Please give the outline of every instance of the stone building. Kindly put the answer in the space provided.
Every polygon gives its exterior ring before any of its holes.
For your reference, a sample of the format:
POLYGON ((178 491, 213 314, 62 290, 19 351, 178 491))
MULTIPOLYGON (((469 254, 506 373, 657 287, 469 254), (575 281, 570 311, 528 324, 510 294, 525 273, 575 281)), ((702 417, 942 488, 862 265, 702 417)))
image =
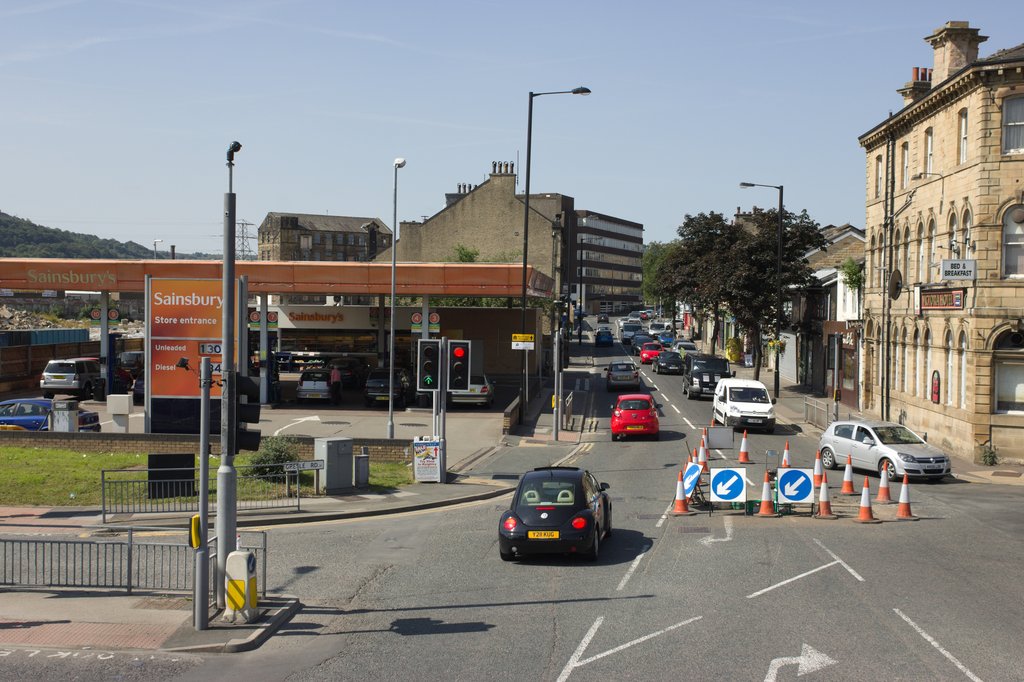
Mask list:
POLYGON ((866 221, 867 239, 861 408, 867 413, 902 422, 929 435, 930 441, 960 455, 978 457, 990 446, 1003 457, 1024 457, 1024 44, 979 59, 979 45, 987 39, 965 22, 947 22, 924 39, 933 47, 933 66, 913 68, 913 79, 900 89, 904 107, 858 138, 866 156, 866 221))

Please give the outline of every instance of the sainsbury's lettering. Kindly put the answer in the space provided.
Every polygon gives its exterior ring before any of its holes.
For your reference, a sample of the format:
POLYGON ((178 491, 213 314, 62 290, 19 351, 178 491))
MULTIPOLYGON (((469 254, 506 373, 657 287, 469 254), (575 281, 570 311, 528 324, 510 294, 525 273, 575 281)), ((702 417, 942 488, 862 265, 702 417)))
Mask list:
POLYGON ((191 306, 214 306, 218 308, 222 308, 222 296, 218 295, 206 295, 193 293, 187 294, 166 294, 158 292, 154 294, 154 303, 158 305, 191 306))
POLYGON ((44 284, 87 285, 106 286, 114 286, 117 282, 116 274, 110 271, 99 273, 81 273, 73 271, 58 272, 50 271, 38 271, 34 269, 30 269, 26 272, 29 282, 44 284))

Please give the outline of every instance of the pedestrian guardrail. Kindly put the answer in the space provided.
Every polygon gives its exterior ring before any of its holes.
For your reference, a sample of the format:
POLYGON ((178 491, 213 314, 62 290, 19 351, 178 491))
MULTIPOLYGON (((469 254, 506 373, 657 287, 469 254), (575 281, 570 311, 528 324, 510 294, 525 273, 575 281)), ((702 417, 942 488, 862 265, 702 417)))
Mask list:
POLYGON ((573 422, 573 397, 574 393, 570 392, 563 400, 562 419, 561 429, 565 430, 571 430, 573 422))
MULTIPOLYGON (((823 401, 804 397, 804 421, 813 425, 822 430, 826 429, 828 425, 839 418, 839 404, 835 401, 823 401)), ((851 419, 853 415, 847 411, 846 419, 851 419)))

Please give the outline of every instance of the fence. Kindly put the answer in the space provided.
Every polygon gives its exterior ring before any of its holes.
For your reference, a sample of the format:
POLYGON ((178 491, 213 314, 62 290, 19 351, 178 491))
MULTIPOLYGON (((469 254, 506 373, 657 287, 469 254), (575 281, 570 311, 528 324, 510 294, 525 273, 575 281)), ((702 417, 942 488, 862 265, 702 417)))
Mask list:
MULTIPOLYGON (((831 423, 839 418, 839 414, 838 403, 834 401, 824 401, 804 397, 804 421, 824 431, 831 423)), ((852 419, 853 415, 849 412, 847 412, 845 419, 852 419)))
MULTIPOLYGON (((132 514, 194 512, 199 511, 198 468, 167 468, 163 469, 129 469, 101 470, 101 506, 102 522, 106 523, 108 514, 132 514)), ((301 472, 286 471, 283 464, 237 465, 237 510, 292 508, 301 511, 301 472)), ((215 469, 210 469, 210 511, 214 511, 216 504, 217 478, 215 469)))
MULTIPOLYGON (((188 546, 186 534, 182 533, 177 540, 147 538, 140 542, 135 536, 140 531, 158 530, 166 532, 167 528, 123 527, 106 527, 104 531, 125 532, 127 537, 66 540, 38 539, 0 539, 0 585, 31 587, 96 588, 124 589, 130 594, 135 590, 188 593, 192 591, 194 567, 194 550, 188 546)), ((267 552, 266 531, 245 531, 239 534, 238 549, 253 551, 260 565, 260 593, 266 596, 267 552)), ((210 540, 210 575, 216 575, 217 542, 214 535, 210 540)), ((215 594, 215 589, 211 589, 211 599, 215 594)))

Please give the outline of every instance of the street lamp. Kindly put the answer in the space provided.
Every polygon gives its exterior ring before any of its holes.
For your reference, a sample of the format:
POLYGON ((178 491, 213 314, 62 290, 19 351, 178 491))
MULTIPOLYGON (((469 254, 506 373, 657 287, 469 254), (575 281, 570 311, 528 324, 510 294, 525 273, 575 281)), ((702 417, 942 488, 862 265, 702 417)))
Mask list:
POLYGON ((774 384, 774 397, 778 400, 780 392, 780 363, 781 341, 782 313, 783 300, 782 277, 783 224, 783 185, 775 185, 740 182, 740 188, 764 187, 777 189, 779 198, 777 236, 777 257, 776 280, 777 307, 776 316, 776 338, 774 384))
POLYGON ((156 239, 154 240, 153 241, 153 251, 154 259, 158 259, 159 258, 157 249, 157 245, 158 243, 162 243, 163 239, 156 239))
POLYGON ((396 276, 396 254, 398 229, 397 214, 397 184, 398 170, 406 165, 406 159, 397 157, 394 161, 393 205, 393 228, 391 244, 391 276, 390 299, 390 332, 388 362, 389 366, 389 388, 387 434, 388 439, 394 439, 394 387, 395 371, 394 367, 395 341, 396 276))
MULTIPOLYGON (((571 90, 529 93, 528 119, 525 182, 523 230, 522 298, 521 303, 521 326, 520 333, 526 333, 527 309, 528 234, 530 189, 532 135, 533 101, 535 97, 560 94, 587 95, 591 94, 591 90, 583 85, 571 90)), ((525 402, 527 393, 528 371, 528 351, 524 351, 523 358, 523 371, 519 399, 519 419, 521 424, 524 420, 526 408, 525 402)))

